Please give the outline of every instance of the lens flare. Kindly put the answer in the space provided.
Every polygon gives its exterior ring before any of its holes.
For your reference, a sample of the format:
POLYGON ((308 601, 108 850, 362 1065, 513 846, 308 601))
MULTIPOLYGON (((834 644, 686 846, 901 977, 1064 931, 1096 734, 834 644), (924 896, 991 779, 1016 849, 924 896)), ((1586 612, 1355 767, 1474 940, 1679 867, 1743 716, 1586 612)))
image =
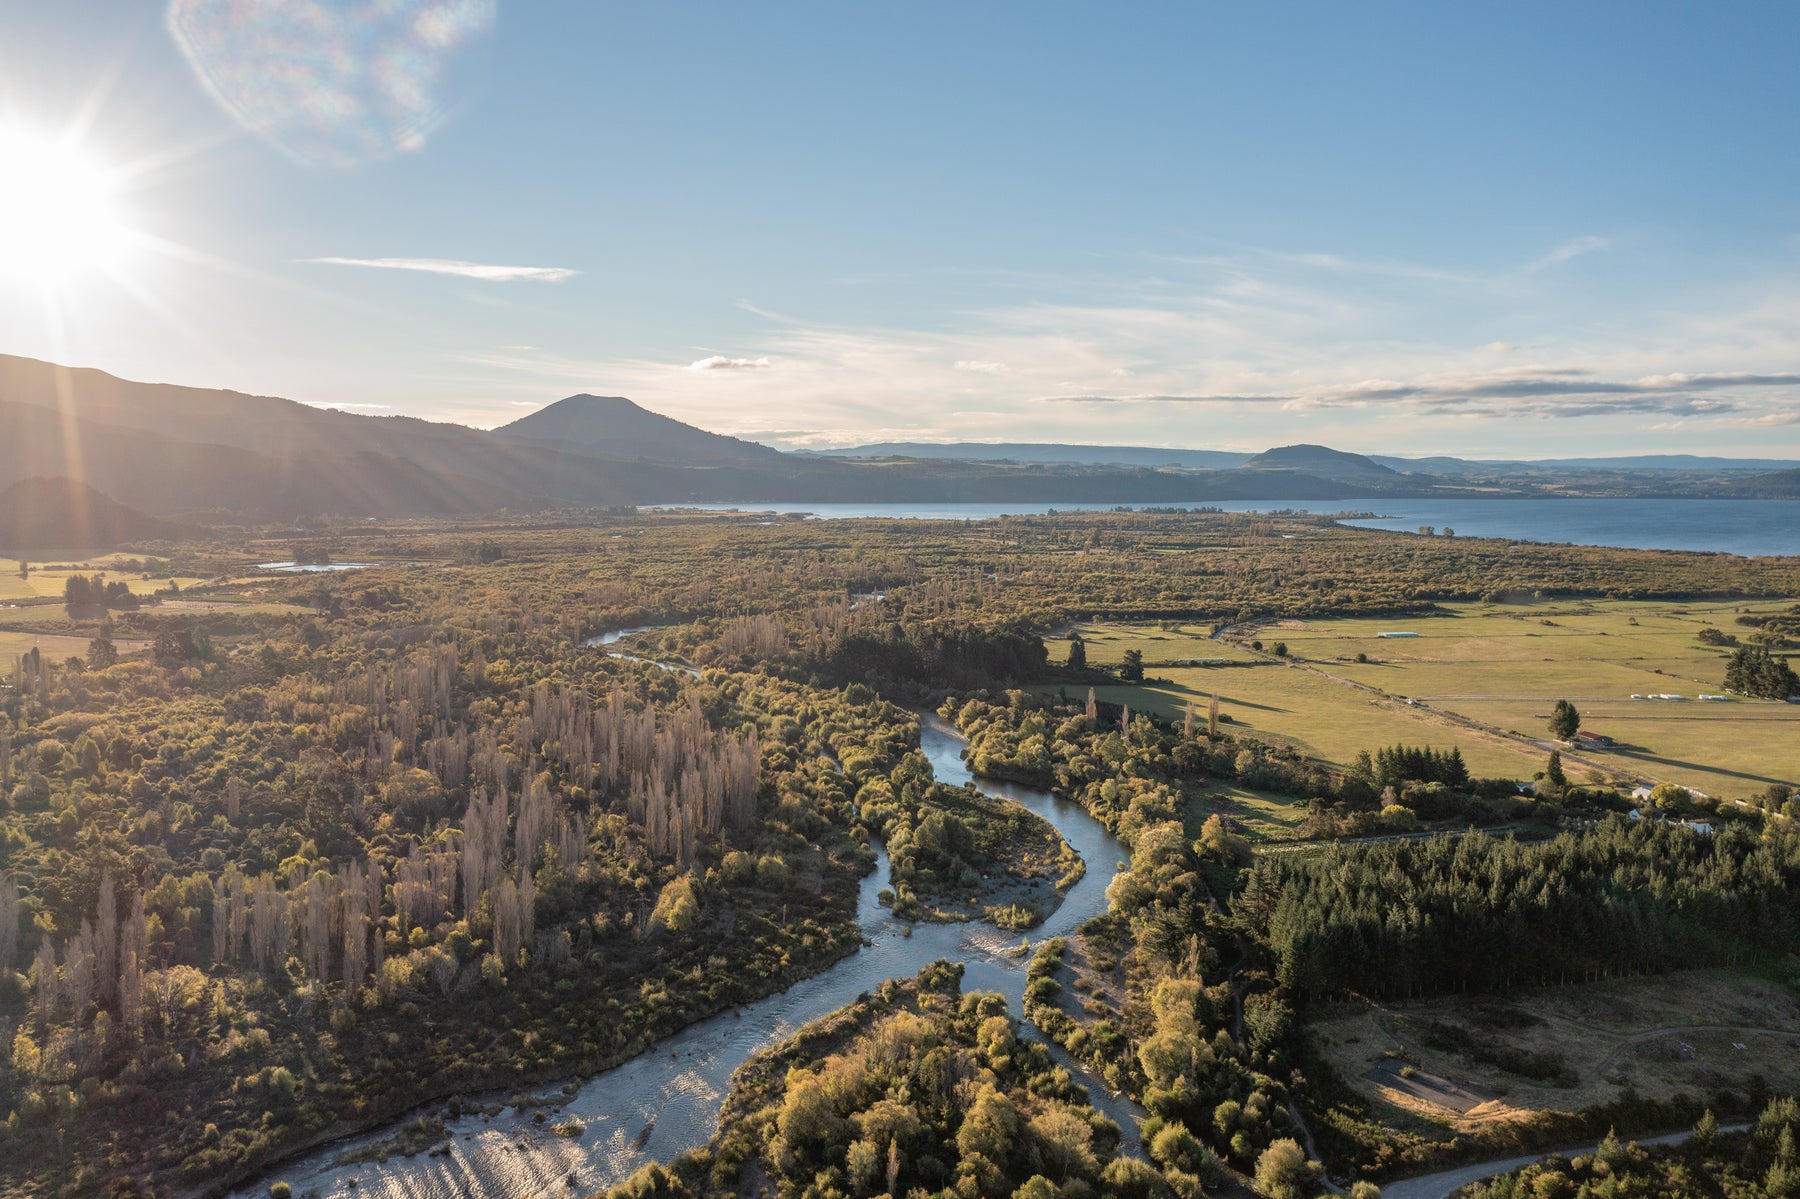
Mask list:
POLYGON ((57 285, 86 272, 119 268, 130 239, 116 206, 117 177, 88 157, 72 140, 49 138, 21 130, 0 128, 0 277, 40 285, 57 285))
POLYGON ((291 0, 173 0, 168 11, 168 27, 199 77, 221 105, 240 125, 305 163, 343 168, 419 150, 453 110, 451 68, 494 25, 496 0, 365 0, 359 3, 291 0))

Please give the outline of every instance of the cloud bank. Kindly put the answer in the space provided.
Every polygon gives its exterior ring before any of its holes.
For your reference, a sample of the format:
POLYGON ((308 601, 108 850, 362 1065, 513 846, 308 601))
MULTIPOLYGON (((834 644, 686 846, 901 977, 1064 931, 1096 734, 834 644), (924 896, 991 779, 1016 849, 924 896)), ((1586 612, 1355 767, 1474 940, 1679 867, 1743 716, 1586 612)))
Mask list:
POLYGON ((579 275, 580 271, 568 268, 499 265, 447 259, 390 257, 378 258, 316 257, 300 260, 306 263, 410 271, 438 274, 495 282, 531 281, 536 282, 561 282, 579 275))
POLYGON ((700 372, 709 371, 756 370, 770 368, 771 362, 767 356, 751 358, 736 358, 719 355, 714 355, 689 363, 686 370, 700 372))

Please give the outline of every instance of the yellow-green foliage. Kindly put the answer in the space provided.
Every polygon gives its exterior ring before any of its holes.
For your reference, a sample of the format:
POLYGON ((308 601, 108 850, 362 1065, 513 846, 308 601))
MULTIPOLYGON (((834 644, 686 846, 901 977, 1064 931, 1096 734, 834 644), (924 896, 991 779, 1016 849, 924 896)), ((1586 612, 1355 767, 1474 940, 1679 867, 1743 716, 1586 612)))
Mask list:
POLYGON ((941 962, 926 968, 915 981, 884 983, 875 995, 806 1027, 792 1040, 749 1062, 738 1075, 710 1153, 712 1170, 680 1194, 734 1194, 740 1169, 752 1159, 783 1196, 805 1193, 904 1194, 918 1186, 934 1193, 945 1188, 1002 1199, 1036 1176, 1061 1187, 1097 1186, 1112 1157, 1119 1129, 1086 1103, 1081 1091, 1038 1043, 1022 1040, 999 995, 959 992, 961 967, 941 962))

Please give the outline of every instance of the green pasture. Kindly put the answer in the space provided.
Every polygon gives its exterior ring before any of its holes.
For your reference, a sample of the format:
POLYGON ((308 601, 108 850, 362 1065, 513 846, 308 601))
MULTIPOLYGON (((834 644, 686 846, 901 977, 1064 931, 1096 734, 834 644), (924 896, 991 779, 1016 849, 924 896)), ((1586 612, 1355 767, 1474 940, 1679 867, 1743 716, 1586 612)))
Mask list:
MULTIPOLYGON (((1742 798, 1762 793, 1769 784, 1800 782, 1800 705, 1741 700, 1725 703, 1699 703, 1689 697, 1685 702, 1610 700, 1577 703, 1584 730, 1611 737, 1617 745, 1606 751, 1580 751, 1583 759, 1604 766, 1621 777, 1670 780, 1715 796, 1742 798)), ((1443 705, 1475 720, 1542 738, 1551 706, 1550 701, 1458 700, 1443 705)))
POLYGON ((1479 776, 1528 777, 1544 767, 1545 752, 1448 721, 1428 710, 1369 693, 1296 666, 1272 663, 1241 667, 1147 668, 1148 682, 1139 686, 1110 685, 1094 688, 1099 699, 1178 720, 1190 701, 1203 721, 1212 695, 1217 693, 1227 729, 1270 743, 1290 745, 1305 754, 1343 767, 1353 763, 1358 752, 1400 743, 1445 748, 1459 746, 1471 772, 1479 776))
MULTIPOLYGON (((1114 668, 1131 648, 1143 653, 1147 682, 1136 686, 1117 684, 1095 687, 1097 698, 1178 719, 1192 702, 1202 720, 1215 693, 1229 728, 1267 742, 1290 745, 1309 756, 1344 767, 1360 752, 1398 743, 1460 748, 1473 774, 1503 777, 1529 777, 1544 766, 1544 752, 1449 722, 1427 710, 1363 690, 1228 641, 1210 639, 1207 625, 1183 625, 1173 628, 1109 622, 1080 626, 1091 666, 1114 668), (1175 665, 1217 660, 1225 664, 1175 665)), ((1066 661, 1067 641, 1050 640, 1052 662, 1066 661)), ((1290 630, 1272 630, 1260 636, 1266 645, 1289 635, 1290 630)))
MULTIPOLYGON (((1761 793, 1770 782, 1800 782, 1800 706, 1740 699, 1727 703, 1697 702, 1697 695, 1721 693, 1728 650, 1705 646, 1695 635, 1708 624, 1739 636, 1752 631, 1734 622, 1738 614, 1784 612, 1793 600, 1728 602, 1551 601, 1528 604, 1447 604, 1445 615, 1287 622, 1258 629, 1240 642, 1211 640, 1207 626, 1100 623, 1080 626, 1092 667, 1115 668, 1130 648, 1143 654, 1147 683, 1096 687, 1099 698, 1177 718, 1191 701, 1203 716, 1213 693, 1235 728, 1342 766, 1360 751, 1398 742, 1460 748, 1473 774, 1528 778, 1544 766, 1544 748, 1460 723, 1457 716, 1541 742, 1554 700, 1569 698, 1583 714, 1583 728, 1618 740, 1616 751, 1579 753, 1593 768, 1572 767, 1574 777, 1599 775, 1671 781, 1718 796, 1743 797, 1761 793), (1685 694, 1684 702, 1630 700, 1630 695, 1685 694), (1285 641, 1292 665, 1265 652, 1285 641), (1418 638, 1381 638, 1384 631, 1416 631, 1418 638), (1250 636, 1264 643, 1265 653, 1248 648, 1250 636)), ((1050 639, 1052 663, 1066 661, 1067 641, 1050 639)))
POLYGON ((1442 616, 1308 622, 1302 627, 1260 631, 1265 644, 1285 640, 1292 655, 1309 660, 1339 676, 1393 693, 1438 702, 1465 695, 1506 695, 1594 700, 1664 692, 1692 694, 1721 691, 1728 651, 1699 643, 1697 633, 1709 624, 1725 632, 1748 633, 1734 618, 1741 613, 1782 611, 1791 601, 1756 603, 1681 603, 1573 602, 1524 605, 1448 605, 1442 616), (1418 638, 1384 638, 1378 634, 1399 631, 1417 632, 1418 638))

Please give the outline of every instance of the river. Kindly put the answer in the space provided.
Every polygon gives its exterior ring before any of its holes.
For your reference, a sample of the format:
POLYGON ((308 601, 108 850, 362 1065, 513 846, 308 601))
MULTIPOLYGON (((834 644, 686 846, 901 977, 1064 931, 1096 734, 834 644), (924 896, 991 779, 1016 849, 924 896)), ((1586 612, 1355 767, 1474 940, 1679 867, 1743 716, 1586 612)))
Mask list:
MULTIPOLYGON (((965 963, 964 990, 999 991, 1015 1016, 1021 1014, 1027 956, 1016 954, 1020 939, 986 924, 915 924, 909 929, 877 901, 888 880, 888 859, 878 850, 877 867, 861 882, 857 913, 865 947, 821 973, 757 1002, 702 1020, 615 1069, 585 1079, 566 1102, 534 1112, 508 1107, 497 1116, 469 1115, 445 1122, 453 1137, 448 1152, 337 1166, 339 1155, 393 1135, 405 1121, 325 1147, 271 1170, 258 1183, 233 1193, 243 1199, 260 1199, 274 1180, 286 1179, 298 1196, 387 1199, 523 1199, 528 1196, 584 1195, 621 1181, 646 1162, 666 1161, 710 1141, 733 1074, 751 1055, 792 1035, 802 1025, 852 1002, 890 978, 910 978, 934 959, 945 958, 965 963), (553 1126, 583 1125, 578 1136, 558 1135, 553 1126)), ((963 739, 934 714, 922 714, 921 747, 939 779, 954 786, 973 781, 989 792, 1016 800, 1054 825, 1087 864, 1087 871, 1043 924, 1029 932, 1033 943, 1066 933, 1107 908, 1106 887, 1129 851, 1079 806, 1034 789, 973 778, 962 758, 963 739)), ((1135 1112, 1052 1045, 1055 1057, 1088 1087, 1093 1103, 1122 1126, 1128 1151, 1137 1151, 1135 1112)), ((533 1090, 538 1096, 558 1093, 553 1086, 533 1090)))

